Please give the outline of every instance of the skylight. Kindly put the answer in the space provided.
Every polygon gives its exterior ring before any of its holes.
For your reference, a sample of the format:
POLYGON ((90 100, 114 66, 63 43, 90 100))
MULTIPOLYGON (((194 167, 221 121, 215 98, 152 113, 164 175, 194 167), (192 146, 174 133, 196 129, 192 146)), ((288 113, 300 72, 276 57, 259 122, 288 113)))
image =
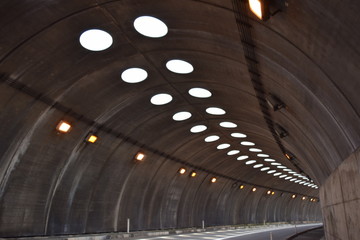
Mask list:
POLYGON ((232 150, 228 152, 227 155, 235 155, 239 153, 241 151, 237 150, 232 150))
POLYGON ((269 162, 275 162, 275 160, 273 159, 267 158, 265 159, 264 160, 264 161, 269 162))
POLYGON ((108 33, 102 30, 98 29, 91 29, 82 33, 79 39, 81 45, 86 49, 92 51, 102 51, 108 48, 112 45, 113 41, 113 40, 112 36, 108 33))
POLYGON ((276 170, 270 170, 266 173, 271 174, 276 172, 276 170))
POLYGON ((191 113, 186 111, 182 111, 182 112, 175 113, 173 116, 173 120, 178 121, 183 121, 189 119, 192 115, 191 113))
POLYGON ((121 76, 122 80, 128 83, 138 83, 143 81, 147 78, 148 74, 147 73, 144 69, 138 68, 130 68, 126 70, 121 74, 121 76))
POLYGON ((270 169, 270 167, 264 167, 259 170, 261 171, 266 171, 270 169))
POLYGON ((231 133, 231 136, 237 138, 245 138, 248 136, 246 134, 240 133, 231 133))
POLYGON ((244 146, 254 146, 255 144, 255 143, 247 141, 242 141, 240 144, 244 146))
POLYGON ((195 126, 194 126, 189 130, 193 133, 199 133, 204 131, 208 128, 204 125, 197 125, 195 126))
POLYGON ((270 156, 267 154, 257 154, 258 157, 262 157, 266 158, 270 156))
POLYGON ((191 96, 199 98, 208 98, 212 96, 211 92, 209 90, 202 88, 191 88, 188 92, 191 96))
POLYGON ((217 107, 210 107, 206 109, 206 111, 208 114, 217 115, 224 115, 226 113, 225 110, 222 109, 217 107))
POLYGON ((265 166, 262 164, 257 164, 252 167, 254 168, 259 168, 265 166))
POLYGON ((246 165, 250 165, 256 163, 256 160, 250 160, 245 163, 246 165))
POLYGON ((168 28, 165 23, 158 19, 154 17, 148 16, 142 16, 137 18, 136 18, 133 24, 136 31, 143 35, 147 37, 155 38, 159 38, 165 36, 168 32, 168 28))
POLYGON ((243 156, 240 156, 236 159, 239 160, 244 160, 249 158, 249 156, 245 155, 241 155, 243 156))
POLYGON ((252 152, 262 152, 262 150, 258 148, 250 148, 249 151, 252 152))
POLYGON ((220 137, 216 135, 213 135, 209 136, 205 138, 205 142, 212 142, 217 141, 220 137))
POLYGON ((172 101, 172 96, 170 94, 164 93, 159 93, 161 94, 157 94, 152 97, 150 101, 151 101, 152 104, 157 105, 164 105, 172 101))
POLYGON ((218 144, 217 149, 225 149, 231 146, 229 145, 231 144, 225 143, 219 145, 218 144))
POLYGON ((238 126, 234 123, 230 122, 222 122, 219 124, 221 127, 228 128, 234 128, 238 126))
POLYGON ((174 60, 169 60, 166 64, 167 69, 172 72, 180 74, 187 74, 193 72, 194 69, 193 66, 189 63, 183 60, 177 59, 172 59, 174 60))

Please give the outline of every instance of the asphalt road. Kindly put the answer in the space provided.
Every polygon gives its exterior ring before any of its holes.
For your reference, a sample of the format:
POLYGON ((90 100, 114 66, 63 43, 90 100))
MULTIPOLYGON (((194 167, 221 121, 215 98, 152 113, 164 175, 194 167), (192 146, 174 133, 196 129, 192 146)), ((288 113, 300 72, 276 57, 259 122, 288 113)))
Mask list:
POLYGON ((144 238, 134 238, 140 240, 147 240, 151 239, 164 240, 226 240, 266 240, 270 239, 275 240, 285 240, 293 235, 297 232, 301 232, 304 231, 321 226, 321 224, 305 224, 303 225, 297 225, 295 230, 295 225, 289 225, 278 227, 261 227, 241 229, 229 230, 223 230, 208 232, 191 233, 176 235, 159 236, 155 237, 144 238))

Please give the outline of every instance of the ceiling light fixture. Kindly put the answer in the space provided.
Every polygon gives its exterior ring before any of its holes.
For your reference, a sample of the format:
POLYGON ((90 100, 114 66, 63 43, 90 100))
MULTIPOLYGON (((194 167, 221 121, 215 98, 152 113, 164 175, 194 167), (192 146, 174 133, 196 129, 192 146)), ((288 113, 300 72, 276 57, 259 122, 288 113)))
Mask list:
POLYGON ((146 155, 144 153, 140 152, 139 152, 135 155, 134 159, 138 161, 143 161, 146 157, 146 155))
POLYGON ((136 18, 133 24, 136 31, 143 35, 147 37, 155 38, 159 38, 165 36, 168 32, 168 28, 165 23, 160 20, 157 18, 150 16, 141 16, 137 18, 136 18))
POLYGON ((218 180, 216 179, 218 178, 214 177, 212 179, 211 177, 211 182, 214 183, 218 180))
POLYGON ((94 135, 96 134, 90 133, 89 133, 86 138, 86 142, 93 143, 94 143, 98 140, 98 136, 94 135))
POLYGON ((270 18, 269 1, 270 0, 249 0, 249 2, 250 10, 260 19, 264 21, 268 20, 270 18))
POLYGON ((206 111, 208 114, 217 115, 224 115, 226 113, 225 110, 222 109, 217 107, 210 107, 206 109, 206 111))
POLYGON ((174 60, 169 60, 166 64, 166 68, 170 71, 174 73, 183 74, 188 74, 192 72, 193 72, 194 69, 192 65, 189 63, 183 60, 177 59, 172 59, 174 60))
POLYGON ((186 173, 186 169, 185 168, 181 168, 177 171, 182 175, 186 173))
POLYGON ((183 121, 189 119, 192 115, 191 113, 186 111, 182 111, 182 112, 175 113, 172 118, 174 119, 172 120, 179 121, 183 121))
POLYGON ((193 170, 190 174, 190 177, 196 177, 197 173, 194 171, 193 170))
POLYGON ((144 81, 147 77, 148 76, 147 71, 143 70, 145 69, 137 68, 129 68, 122 72, 121 77, 124 82, 131 83, 138 83, 144 81))
POLYGON ((208 128, 204 125, 197 125, 195 126, 194 126, 189 130, 193 133, 199 133, 204 131, 208 128))
POLYGON ((86 31, 81 34, 79 40, 81 45, 86 49, 92 51, 101 51, 105 50, 111 46, 113 42, 112 36, 108 33, 102 30, 98 29, 91 29, 86 31))
POLYGON ((151 99, 150 102, 155 105, 164 105, 172 101, 172 99, 173 99, 171 95, 166 93, 155 94, 151 99))

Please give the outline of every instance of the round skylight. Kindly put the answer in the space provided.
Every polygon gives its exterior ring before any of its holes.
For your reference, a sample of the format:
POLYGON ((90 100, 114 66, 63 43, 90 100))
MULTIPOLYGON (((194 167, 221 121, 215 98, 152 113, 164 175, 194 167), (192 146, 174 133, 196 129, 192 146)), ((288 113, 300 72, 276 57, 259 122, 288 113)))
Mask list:
POLYGON ((276 166, 280 166, 281 164, 276 162, 272 162, 271 165, 276 166))
POLYGON ((232 150, 228 152, 227 155, 235 155, 239 153, 241 151, 237 150, 232 150))
POLYGON ((246 165, 250 165, 256 163, 256 160, 250 160, 245 163, 246 165))
POLYGON ((179 121, 183 121, 189 119, 192 115, 191 113, 186 111, 182 111, 182 112, 175 113, 172 118, 174 119, 172 120, 179 121))
POLYGON ((228 128, 235 128, 238 126, 234 123, 230 122, 222 122, 219 124, 221 127, 228 128))
POLYGON ((246 134, 240 133, 231 133, 231 136, 237 138, 245 138, 248 136, 246 134))
POLYGON ((199 133, 204 131, 208 128, 204 125, 197 125, 195 126, 194 126, 189 130, 193 133, 199 133))
POLYGON ((137 18, 136 18, 133 25, 136 30, 137 31, 141 34, 145 36, 153 38, 157 38, 162 37, 166 35, 168 31, 168 29, 165 23, 158 19, 154 17, 148 16, 142 16, 137 18))
POLYGON ((128 83, 138 83, 143 81, 147 78, 148 74, 147 73, 144 69, 138 68, 130 68, 122 72, 121 76, 122 80, 128 83))
POLYGON ((160 93, 160 94, 155 95, 150 99, 152 100, 150 100, 152 104, 157 105, 163 105, 168 103, 172 101, 172 96, 169 94, 164 93, 160 93))
POLYGON ((183 60, 177 59, 172 59, 174 60, 169 60, 166 64, 167 69, 172 72, 180 74, 186 74, 190 73, 194 70, 193 66, 189 63, 183 60))
POLYGON ((240 156, 236 159, 239 160, 244 160, 249 158, 249 156, 245 155, 241 155, 243 156, 240 156))
POLYGON ((220 137, 216 135, 213 135, 209 136, 205 138, 205 142, 212 142, 217 141, 220 137))
POLYGON ((273 159, 267 158, 265 159, 264 160, 264 161, 269 162, 275 162, 275 160, 273 159))
POLYGON ((191 96, 199 98, 208 98, 212 96, 211 92, 209 90, 202 88, 191 88, 188 92, 191 96))
POLYGON ((270 170, 266 173, 271 174, 276 172, 276 170, 270 170))
POLYGON ((217 146, 217 149, 225 149, 231 146, 229 145, 231 144, 223 143, 225 144, 221 144, 217 146))
POLYGON ((225 110, 222 109, 217 107, 210 107, 206 109, 206 111, 208 114, 217 115, 224 115, 226 113, 225 110))
POLYGON ((270 169, 270 167, 264 167, 259 170, 261 171, 266 171, 270 169))
POLYGON ((257 154, 258 157, 262 157, 266 158, 270 156, 267 154, 257 154))
POLYGON ((102 30, 98 29, 91 29, 82 33, 79 39, 80 43, 84 48, 89 50, 92 51, 102 51, 108 48, 112 45, 113 41, 113 40, 112 36, 108 33, 102 30))
POLYGON ((247 141, 243 141, 239 144, 246 146, 254 146, 255 144, 255 143, 247 141))
POLYGON ((258 148, 250 148, 249 151, 252 152, 262 152, 262 150, 258 148))
POLYGON ((262 164, 257 164, 252 167, 254 168, 259 168, 265 166, 262 164))
POLYGON ((277 172, 279 173, 275 173, 272 175, 277 176, 278 176, 282 174, 283 173, 281 173, 277 172))

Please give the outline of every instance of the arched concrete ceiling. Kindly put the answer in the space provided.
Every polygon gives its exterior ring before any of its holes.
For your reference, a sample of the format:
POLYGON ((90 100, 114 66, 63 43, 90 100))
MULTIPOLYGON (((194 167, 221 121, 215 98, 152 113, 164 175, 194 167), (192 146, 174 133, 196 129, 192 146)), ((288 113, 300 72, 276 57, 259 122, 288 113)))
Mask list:
MULTIPOLYGON (((262 23, 242 8, 247 4, 234 1, 174 1, 121 0, 117 1, 25 1, 3 0, 0 4, 1 37, 0 41, 1 101, 0 131, 2 136, 0 143, 1 160, 0 173, 1 227, 10 237, 17 234, 11 224, 22 225, 19 235, 27 235, 119 230, 122 213, 138 207, 148 219, 142 219, 137 228, 159 228, 159 224, 151 223, 154 215, 161 214, 164 205, 169 219, 177 214, 182 216, 178 227, 192 225, 190 217, 198 208, 189 213, 173 206, 171 201, 192 202, 198 205, 209 200, 211 191, 224 195, 234 182, 262 188, 309 196, 317 196, 317 190, 273 175, 237 160, 237 156, 244 155, 279 172, 283 171, 241 145, 241 141, 250 141, 277 162, 312 180, 318 185, 360 144, 359 50, 360 31, 357 31, 359 3, 352 1, 288 1, 288 8, 262 23), (79 37, 84 31, 95 28, 107 31, 113 38, 113 46, 103 51, 94 52, 84 49, 79 42, 79 37), (133 26, 134 19, 144 15, 155 16, 168 26, 168 34, 161 38, 149 38, 138 33, 133 26), (121 80, 121 73, 132 66, 147 70, 148 76, 142 83, 130 84, 121 80), (176 74, 166 69, 165 64, 172 59, 182 59, 192 64, 195 70, 189 74, 176 74), (166 105, 156 106, 150 103, 151 96, 160 93, 172 94, 173 100, 166 105), (212 94, 211 98, 194 98, 187 93, 193 87, 207 88, 212 94), (61 119, 71 122, 72 130, 67 134, 58 134, 54 128, 61 119), (285 108, 274 112, 265 102, 274 95, 285 104, 285 108), (197 179, 181 178, 176 171, 181 167, 199 172, 197 179), (192 115, 190 119, 178 122, 171 117, 179 111, 189 111, 192 115), (252 60, 246 57, 249 50, 253 51, 258 72, 255 77, 250 71, 252 60), (205 113, 207 107, 221 107, 227 114, 218 116, 205 113), (96 132, 99 138, 98 143, 90 144, 83 142, 89 132, 96 132), (207 131, 192 134, 189 129, 198 124, 207 125, 207 131), (132 158, 140 150, 147 155, 143 163, 135 163, 132 158), (229 129, 218 126, 223 120, 237 124, 237 128, 229 129), (218 177, 218 185, 208 190, 208 182, 213 175, 218 177), (289 134, 283 138, 275 134, 278 124, 289 134), (210 135, 218 135, 220 139, 209 144, 203 140, 210 135), (231 137, 235 131, 248 135, 243 139, 231 137), (231 147, 222 150, 216 149, 220 143, 229 143, 231 147), (240 154, 227 155, 228 150, 240 150, 240 154), (173 196, 166 200, 159 198, 164 193, 173 196), (292 155, 290 160, 285 157, 285 153, 292 155)), ((235 194, 223 202, 236 202, 239 196, 235 194)), ((205 212, 212 206, 204 205, 205 212)))

